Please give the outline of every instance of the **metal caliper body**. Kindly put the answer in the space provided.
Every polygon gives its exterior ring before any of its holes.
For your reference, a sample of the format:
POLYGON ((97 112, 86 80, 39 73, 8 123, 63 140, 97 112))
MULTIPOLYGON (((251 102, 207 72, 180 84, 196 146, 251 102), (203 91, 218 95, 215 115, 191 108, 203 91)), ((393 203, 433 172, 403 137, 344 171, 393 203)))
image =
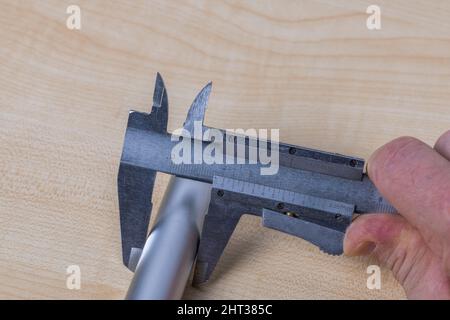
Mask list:
MULTIPOLYGON (((281 143, 274 145, 268 141, 262 142, 251 137, 235 135, 231 140, 234 150, 243 147, 267 148, 271 153, 273 148, 279 148, 279 169, 275 175, 261 175, 260 170, 263 165, 259 162, 239 164, 237 160, 229 164, 206 163, 176 164, 171 160, 171 151, 178 142, 167 131, 168 109, 168 96, 162 78, 157 74, 151 113, 130 111, 118 176, 118 185, 123 261, 126 266, 134 270, 147 237, 147 230, 152 209, 152 193, 157 171, 212 184, 211 202, 205 220, 194 273, 194 285, 208 280, 220 258, 242 214, 261 216, 263 226, 299 237, 317 246, 326 253, 335 255, 342 254, 344 232, 352 221, 353 215, 374 212, 395 213, 395 209, 384 199, 364 172, 364 160, 358 158, 281 143)), ((203 121, 211 88, 211 82, 198 94, 190 108, 183 129, 192 134, 191 139, 203 139, 194 136, 194 122, 203 121)), ((224 135, 223 145, 230 142, 230 135, 224 135)), ((202 150, 212 141, 201 141, 202 150)), ((203 130, 209 129, 202 125, 203 130)))

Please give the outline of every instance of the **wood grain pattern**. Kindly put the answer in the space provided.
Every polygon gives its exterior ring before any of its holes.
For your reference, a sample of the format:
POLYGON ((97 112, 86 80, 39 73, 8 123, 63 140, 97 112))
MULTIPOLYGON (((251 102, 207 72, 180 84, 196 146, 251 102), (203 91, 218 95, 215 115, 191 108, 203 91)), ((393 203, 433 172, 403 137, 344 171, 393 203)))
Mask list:
MULTIPOLYGON (((358 0, 338 1, 325 0, 313 1, 78 1, 74 0, 24 1, 0 1, 0 298, 123 298, 132 275, 122 264, 121 260, 116 179, 128 109, 149 110, 155 73, 162 72, 169 90, 170 110, 169 129, 173 130, 182 124, 188 107, 197 92, 207 81, 214 80, 214 87, 206 119, 208 125, 225 128, 279 128, 283 141, 367 158, 375 148, 400 135, 413 135, 431 144, 450 125, 450 2, 443 1, 375 1, 382 9, 382 30, 370 32, 365 25, 367 8, 373 1, 358 0), (66 28, 66 7, 77 3, 82 9, 82 29, 74 32, 66 28), (82 290, 66 290, 66 266, 78 264, 82 272, 82 290)), ((382 290, 368 290, 366 268, 371 259, 326 256, 302 240, 262 228, 258 219, 246 216, 238 227, 210 283, 198 289, 188 288, 185 298, 371 298, 404 298, 404 293, 388 271, 383 269, 382 290)), ((157 203, 163 193, 167 177, 160 175, 155 192, 157 203)))

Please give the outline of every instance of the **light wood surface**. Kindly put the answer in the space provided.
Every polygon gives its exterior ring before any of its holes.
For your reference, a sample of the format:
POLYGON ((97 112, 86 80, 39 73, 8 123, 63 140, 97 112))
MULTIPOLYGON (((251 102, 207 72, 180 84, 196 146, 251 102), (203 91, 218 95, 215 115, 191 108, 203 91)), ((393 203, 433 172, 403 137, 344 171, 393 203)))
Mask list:
MULTIPOLYGON (((450 2, 444 0, 424 1, 330 1, 99 1, 56 0, 46 1, 0 1, 0 298, 43 298, 47 299, 90 298, 120 299, 125 295, 132 274, 122 265, 116 179, 128 109, 149 110, 156 71, 162 72, 169 91, 170 110, 169 129, 180 128, 189 105, 200 88, 210 80, 215 83, 206 118, 206 125, 224 128, 280 128, 282 141, 367 158, 377 147, 400 135, 413 135, 431 144, 450 125, 450 2), (382 8, 382 30, 370 32, 366 27, 366 7, 376 3, 382 8), (77 3, 82 9, 82 30, 66 29, 66 7, 77 3), (82 277, 81 290, 67 290, 66 285, 66 267, 79 264, 82 277)), ((375 262, 368 258, 329 257, 302 240, 261 227, 258 218, 245 217, 239 225, 210 283, 198 289, 187 288, 185 298, 235 299, 240 298, 318 298, 385 299, 404 298, 404 293, 389 271, 382 269, 382 290, 367 290, 366 267, 375 262)), ((159 176, 154 195, 157 203, 164 191, 167 177, 159 176)))

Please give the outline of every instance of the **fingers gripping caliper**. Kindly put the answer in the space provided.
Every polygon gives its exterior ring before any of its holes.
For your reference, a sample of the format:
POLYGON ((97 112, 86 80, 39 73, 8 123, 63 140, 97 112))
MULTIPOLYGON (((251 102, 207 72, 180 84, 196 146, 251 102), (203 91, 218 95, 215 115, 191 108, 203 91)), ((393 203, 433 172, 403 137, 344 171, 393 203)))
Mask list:
MULTIPOLYGON (((317 246, 326 253, 335 255, 342 254, 344 232, 352 221, 353 215, 374 212, 394 213, 395 209, 383 198, 364 172, 364 160, 358 158, 281 143, 273 144, 269 141, 263 142, 252 137, 235 135, 231 140, 234 150, 243 147, 267 148, 271 152, 279 152, 279 169, 275 175, 260 175, 261 162, 240 164, 236 161, 230 163, 173 163, 171 153, 177 143, 167 131, 168 109, 168 96, 162 78, 157 74, 151 113, 130 111, 118 177, 118 185, 123 263, 134 271, 147 239, 147 230, 152 209, 152 193, 157 171, 188 180, 209 184, 210 199, 202 230, 193 279, 194 284, 201 284, 209 279, 242 215, 247 214, 262 216, 262 225, 303 239, 317 246)), ((198 94, 191 106, 183 127, 186 132, 191 133, 190 139, 201 139, 201 147, 205 149, 212 140, 194 137, 194 121, 203 122, 208 99, 211 91, 210 83, 198 94)), ((230 143, 230 134, 224 134, 223 144, 230 143)), ((202 125, 204 131, 209 129, 202 125)))

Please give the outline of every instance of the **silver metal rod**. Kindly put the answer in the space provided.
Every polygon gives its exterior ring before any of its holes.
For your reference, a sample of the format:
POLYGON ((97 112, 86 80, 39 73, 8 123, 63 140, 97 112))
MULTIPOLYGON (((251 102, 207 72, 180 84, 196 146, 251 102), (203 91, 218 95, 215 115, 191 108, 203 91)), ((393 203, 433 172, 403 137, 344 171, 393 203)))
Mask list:
POLYGON ((195 260, 201 233, 204 217, 207 211, 210 200, 211 184, 177 177, 172 177, 166 192, 153 228, 142 251, 135 273, 127 294, 126 299, 133 300, 181 299, 195 260))

